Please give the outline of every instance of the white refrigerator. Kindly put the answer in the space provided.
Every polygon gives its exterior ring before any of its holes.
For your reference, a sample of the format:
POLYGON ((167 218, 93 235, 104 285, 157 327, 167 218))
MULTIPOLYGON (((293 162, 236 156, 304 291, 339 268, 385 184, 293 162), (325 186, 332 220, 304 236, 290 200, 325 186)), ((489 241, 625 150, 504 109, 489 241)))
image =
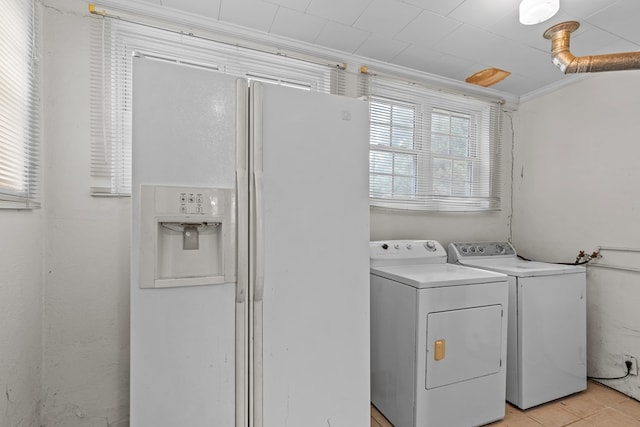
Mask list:
POLYGON ((133 148, 131 280, 131 427, 364 427, 370 424, 369 394, 368 107, 364 101, 261 83, 252 83, 207 69, 139 56, 133 57, 133 148))

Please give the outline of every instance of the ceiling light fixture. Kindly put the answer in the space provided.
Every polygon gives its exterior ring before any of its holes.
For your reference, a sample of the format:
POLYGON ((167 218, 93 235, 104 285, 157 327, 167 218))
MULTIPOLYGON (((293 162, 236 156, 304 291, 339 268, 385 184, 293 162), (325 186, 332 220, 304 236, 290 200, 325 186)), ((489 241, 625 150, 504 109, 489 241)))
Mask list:
POLYGON ((559 9, 559 0, 522 0, 519 7, 519 19, 521 24, 528 25, 534 25, 546 21, 555 15, 559 9))

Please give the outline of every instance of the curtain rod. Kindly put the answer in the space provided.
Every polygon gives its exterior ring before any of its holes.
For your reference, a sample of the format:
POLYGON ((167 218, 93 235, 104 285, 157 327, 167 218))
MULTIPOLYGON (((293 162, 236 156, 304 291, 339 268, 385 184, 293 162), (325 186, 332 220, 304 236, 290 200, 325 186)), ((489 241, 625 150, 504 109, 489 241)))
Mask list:
POLYGON ((147 22, 142 22, 139 17, 128 17, 120 15, 111 14, 104 10, 97 10, 95 3, 88 3, 88 10, 90 14, 146 27, 166 31, 207 41, 215 42, 268 54, 290 58, 318 65, 326 66, 333 69, 346 70, 347 66, 345 63, 334 62, 298 52, 290 51, 278 48, 269 48, 263 44, 244 39, 238 36, 226 36, 219 34, 212 35, 210 30, 200 29, 205 33, 211 34, 211 36, 200 35, 190 31, 162 26, 155 22, 159 22, 164 25, 169 24, 163 18, 150 18, 153 23, 147 22), (243 45, 238 41, 243 40, 243 45))

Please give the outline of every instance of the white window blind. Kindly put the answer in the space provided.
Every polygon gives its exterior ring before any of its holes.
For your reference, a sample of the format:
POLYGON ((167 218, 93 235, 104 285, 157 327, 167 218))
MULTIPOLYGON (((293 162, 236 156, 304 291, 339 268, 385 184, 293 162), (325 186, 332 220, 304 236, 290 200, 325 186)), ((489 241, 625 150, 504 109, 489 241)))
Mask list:
POLYGON ((330 93, 332 69, 327 66, 217 42, 185 34, 102 17, 93 17, 91 44, 91 193, 98 196, 129 196, 131 191, 131 64, 134 53, 193 66, 204 67, 251 80, 266 81, 282 85, 330 93))
POLYGON ((39 206, 38 194, 39 168, 39 111, 38 66, 36 52, 37 28, 35 2, 22 0, 5 0, 0 3, 0 96, 0 208, 33 208, 39 206))
POLYGON ((370 88, 371 97, 370 108, 370 201, 373 206, 403 209, 445 211, 483 211, 500 209, 500 107, 499 103, 426 88, 415 84, 376 77, 371 77, 370 88))

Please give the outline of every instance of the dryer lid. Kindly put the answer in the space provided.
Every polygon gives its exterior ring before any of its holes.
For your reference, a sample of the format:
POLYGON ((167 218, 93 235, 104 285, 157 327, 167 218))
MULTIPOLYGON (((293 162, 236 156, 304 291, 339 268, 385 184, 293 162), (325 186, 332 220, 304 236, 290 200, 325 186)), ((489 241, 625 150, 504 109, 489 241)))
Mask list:
POLYGON ((378 276, 420 289, 449 286, 467 285, 506 281, 507 279, 506 275, 494 272, 452 264, 415 264, 411 265, 399 265, 372 267, 371 272, 372 275, 378 276))

